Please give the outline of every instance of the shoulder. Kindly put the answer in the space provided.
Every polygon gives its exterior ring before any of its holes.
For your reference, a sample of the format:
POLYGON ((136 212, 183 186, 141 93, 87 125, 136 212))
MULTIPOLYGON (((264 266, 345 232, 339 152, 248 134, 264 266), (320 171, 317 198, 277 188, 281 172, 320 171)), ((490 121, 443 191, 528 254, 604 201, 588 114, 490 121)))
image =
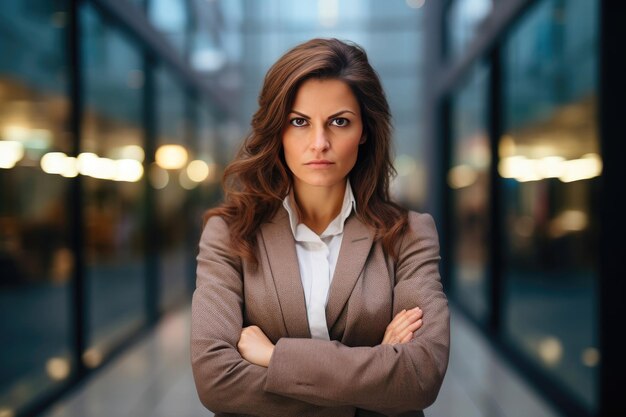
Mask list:
POLYGON ((422 213, 414 211, 408 211, 408 226, 403 236, 401 249, 416 243, 438 246, 439 242, 437 230, 433 217, 428 213, 422 213))
POLYGON ((221 264, 228 265, 238 270, 241 270, 241 260, 239 256, 234 253, 228 225, 224 219, 220 215, 215 215, 208 218, 204 226, 199 245, 198 261, 208 261, 221 264))
POLYGON ((209 217, 204 225, 201 240, 209 239, 209 240, 218 238, 223 237, 229 238, 230 234, 229 228, 226 222, 221 215, 214 215, 209 217))
POLYGON ((414 232, 418 232, 435 231, 436 233, 436 228, 434 220, 432 216, 428 213, 423 213, 415 211, 409 210, 408 213, 408 218, 409 230, 414 232))

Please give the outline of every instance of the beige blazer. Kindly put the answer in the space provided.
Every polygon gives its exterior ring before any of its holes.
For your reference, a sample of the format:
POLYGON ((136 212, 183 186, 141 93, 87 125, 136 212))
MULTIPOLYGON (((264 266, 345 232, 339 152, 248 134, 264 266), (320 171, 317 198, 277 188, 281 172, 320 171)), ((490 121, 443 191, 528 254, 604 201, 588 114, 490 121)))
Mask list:
POLYGON ((380 241, 374 241, 374 232, 352 214, 347 221, 326 309, 330 341, 311 339, 294 240, 286 211, 282 207, 273 220, 262 226, 257 239, 259 266, 255 271, 247 262, 232 254, 227 226, 221 217, 213 217, 207 222, 199 244, 196 290, 193 295, 191 333, 191 360, 196 387, 201 402, 218 417, 233 416, 329 416, 423 416, 422 410, 435 402, 447 368, 449 352, 449 315, 447 299, 443 292, 438 270, 439 256, 438 238, 432 216, 409 212, 410 229, 399 243, 399 259, 395 262, 385 256, 380 241), (258 325, 276 346, 268 368, 252 364, 243 359, 236 348, 242 327, 258 325), (386 328, 397 312, 415 307, 423 309, 423 324, 409 343, 396 345, 380 345, 386 328))

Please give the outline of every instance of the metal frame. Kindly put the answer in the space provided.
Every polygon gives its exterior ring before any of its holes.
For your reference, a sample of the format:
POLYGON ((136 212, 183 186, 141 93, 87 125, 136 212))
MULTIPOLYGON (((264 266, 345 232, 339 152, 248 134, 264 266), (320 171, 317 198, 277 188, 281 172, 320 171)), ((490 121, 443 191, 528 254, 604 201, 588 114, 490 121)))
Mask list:
POLYGON ((623 111, 626 94, 626 62, 623 58, 623 41, 626 37, 626 10, 620 2, 601 0, 599 28, 601 28, 599 43, 600 65, 599 70, 599 118, 602 158, 604 166, 601 185, 600 251, 601 269, 599 300, 601 365, 600 372, 600 416, 626 415, 626 403, 624 399, 624 387, 626 387, 626 359, 623 346, 621 331, 624 327, 623 319, 626 315, 626 280, 626 263, 624 259, 624 240, 626 236, 626 223, 623 218, 626 211, 624 199, 620 198, 626 177, 626 164, 624 163, 626 130, 623 111))

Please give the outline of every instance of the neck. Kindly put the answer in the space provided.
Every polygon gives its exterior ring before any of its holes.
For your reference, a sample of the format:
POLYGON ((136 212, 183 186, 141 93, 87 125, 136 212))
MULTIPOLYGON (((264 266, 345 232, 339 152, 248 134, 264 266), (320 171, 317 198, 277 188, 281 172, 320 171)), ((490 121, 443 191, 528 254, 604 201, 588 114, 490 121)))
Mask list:
POLYGON ((330 187, 319 187, 303 184, 296 180, 294 183, 294 195, 296 202, 300 222, 303 223, 313 231, 319 235, 323 232, 334 218, 340 213, 346 188, 346 181, 330 187))

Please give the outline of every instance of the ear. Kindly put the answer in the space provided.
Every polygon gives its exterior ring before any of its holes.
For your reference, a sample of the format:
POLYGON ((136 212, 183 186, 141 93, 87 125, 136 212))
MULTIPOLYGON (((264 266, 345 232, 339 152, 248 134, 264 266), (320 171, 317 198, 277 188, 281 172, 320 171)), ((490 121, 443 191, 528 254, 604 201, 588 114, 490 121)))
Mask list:
POLYGON ((364 144, 366 141, 366 135, 362 135, 361 139, 360 137, 359 145, 364 144))

